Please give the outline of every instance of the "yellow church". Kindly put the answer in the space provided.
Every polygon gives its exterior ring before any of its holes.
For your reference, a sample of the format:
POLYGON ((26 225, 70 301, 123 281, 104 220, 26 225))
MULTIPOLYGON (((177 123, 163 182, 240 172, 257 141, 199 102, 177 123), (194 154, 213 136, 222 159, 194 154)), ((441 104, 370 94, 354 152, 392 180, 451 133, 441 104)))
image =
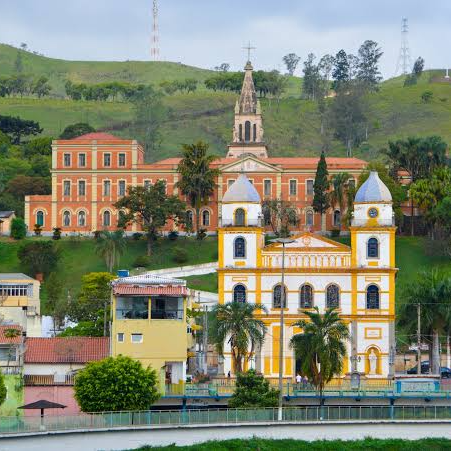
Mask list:
MULTIPOLYGON (((348 342, 343 374, 358 372, 369 378, 387 378, 394 375, 394 363, 390 357, 395 350, 395 278, 397 270, 395 266, 395 228, 391 193, 375 172, 371 172, 369 177, 355 195, 352 222, 350 227, 351 241, 350 247, 321 236, 306 232, 292 237, 293 242, 285 245, 284 278, 285 301, 284 312, 283 375, 291 379, 296 373, 299 365, 289 344, 291 337, 300 331, 293 328, 292 324, 305 316, 302 312, 317 306, 322 313, 326 308, 337 307, 342 319, 348 326, 351 338, 348 342)), ((219 303, 236 302, 250 302, 264 305, 268 311, 260 316, 268 327, 264 343, 248 363, 267 377, 276 377, 279 373, 279 352, 282 262, 282 244, 276 243, 265 245, 261 200, 257 190, 243 172, 224 195, 221 208, 222 225, 218 230, 219 261, 218 276, 219 303)), ((226 345, 224 357, 224 373, 233 372, 230 351, 226 345)))

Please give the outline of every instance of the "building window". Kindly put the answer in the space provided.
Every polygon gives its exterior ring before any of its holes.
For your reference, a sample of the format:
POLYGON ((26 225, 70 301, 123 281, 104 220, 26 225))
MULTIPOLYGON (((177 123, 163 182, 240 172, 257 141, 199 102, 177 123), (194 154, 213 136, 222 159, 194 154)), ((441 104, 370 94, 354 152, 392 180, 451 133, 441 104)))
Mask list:
POLYGON ((255 123, 253 126, 253 141, 256 142, 257 140, 257 127, 255 123))
POLYGON ((241 208, 238 208, 235 212, 235 225, 238 226, 244 226, 245 224, 245 210, 241 208))
POLYGON ((314 193, 314 180, 307 180, 306 183, 306 192, 307 196, 312 196, 314 193))
POLYGON ((103 185, 103 195, 106 196, 110 196, 111 190, 111 182, 108 180, 104 180, 103 185))
POLYGON ((124 167, 126 164, 126 157, 125 153, 119 153, 118 158, 118 166, 120 167, 124 167))
POLYGON ((84 211, 80 211, 78 214, 78 226, 83 227, 86 225, 86 213, 84 211))
POLYGON ((109 153, 104 153, 103 156, 103 166, 106 167, 110 167, 111 165, 111 154, 109 153))
POLYGON ((240 284, 234 287, 233 294, 233 302, 237 302, 244 303, 246 302, 246 289, 244 285, 240 284))
POLYGON ((242 124, 239 124, 239 140, 240 142, 243 141, 243 133, 242 124))
POLYGON ((29 290, 29 286, 20 284, 20 285, 13 284, 9 284, 5 283, 6 284, 0 284, 0 296, 7 297, 19 297, 32 296, 32 286, 30 286, 30 293, 29 290))
POLYGON ((326 293, 326 308, 338 308, 340 304, 340 290, 338 286, 334 284, 327 286, 326 293))
POLYGON ((270 196, 271 194, 271 180, 264 180, 264 195, 266 196, 270 196))
POLYGON ((378 286, 374 285, 370 285, 367 289, 366 298, 366 308, 369 309, 379 309, 380 307, 380 301, 379 290, 378 286))
POLYGON ((44 212, 42 211, 38 211, 36 214, 36 224, 40 226, 43 226, 44 224, 44 212))
POLYGON ((108 210, 103 213, 103 226, 107 227, 111 225, 111 214, 108 210))
POLYGON ((311 227, 312 226, 314 225, 314 214, 312 210, 307 210, 306 213, 306 225, 311 227))
POLYGON ((187 210, 189 211, 186 211, 186 226, 191 227, 193 226, 193 212, 191 210, 187 210))
POLYGON ((5 362, 16 362, 17 360, 17 352, 16 347, 12 346, 1 346, 0 349, 0 361, 5 362))
POLYGON ((289 183, 289 195, 291 196, 295 196, 297 193, 297 180, 290 180, 289 183))
POLYGON ((116 319, 126 319, 130 320, 139 319, 149 319, 149 297, 139 296, 132 297, 128 296, 126 297, 117 297, 116 304, 116 319))
POLYGON ((124 333, 117 333, 117 341, 121 343, 125 342, 124 341, 124 333))
POLYGON ((65 153, 64 156, 64 166, 67 167, 71 166, 71 154, 67 153, 65 153))
POLYGON ((82 153, 80 154, 78 154, 78 166, 81 167, 85 167, 86 165, 86 154, 82 153))
MULTIPOLYGON (((273 292, 273 308, 281 308, 282 287, 280 283, 274 287, 273 292)), ((283 295, 284 299, 283 305, 285 309, 286 308, 287 302, 287 291, 285 286, 283 291, 284 297, 283 295)))
POLYGON ((147 190, 149 188, 151 184, 151 180, 144 180, 144 186, 147 190))
POLYGON ((367 247, 367 257, 370 258, 378 258, 379 256, 379 243, 377 239, 375 238, 371 238, 368 240, 367 247))
POLYGON ((246 121, 245 124, 245 142, 249 142, 251 139, 251 125, 250 121, 246 121))
POLYGON ((202 213, 202 225, 205 226, 209 226, 210 224, 210 214, 208 210, 204 210, 202 213))
POLYGON ((78 180, 78 195, 81 196, 85 196, 86 194, 86 182, 84 180, 80 180, 79 182, 78 180))
POLYGON ((354 191, 355 189, 356 184, 355 179, 352 178, 348 180, 348 189, 354 191))
POLYGON ((71 182, 67 180, 66 179, 63 183, 63 195, 66 196, 70 196, 71 186, 71 182))
POLYGON ((313 306, 313 289, 311 285, 307 284, 303 284, 300 289, 300 308, 312 308, 313 306))
POLYGON ((125 196, 126 192, 126 182, 124 180, 120 180, 118 183, 118 195, 121 196, 125 196))
POLYGON ((234 179, 233 179, 228 179, 227 184, 228 190, 231 186, 235 181, 234 179))
POLYGON ((131 339, 132 343, 142 343, 143 341, 143 335, 140 333, 132 333, 131 335, 131 339))
POLYGON ((335 210, 333 216, 333 222, 334 226, 339 227, 341 223, 341 214, 339 210, 335 210))
POLYGON ((246 256, 246 242, 244 238, 240 237, 239 237, 235 239, 234 244, 234 258, 245 258, 246 256))
POLYGON ((71 215, 69 211, 64 211, 63 216, 63 226, 67 227, 70 226, 71 219, 71 215))

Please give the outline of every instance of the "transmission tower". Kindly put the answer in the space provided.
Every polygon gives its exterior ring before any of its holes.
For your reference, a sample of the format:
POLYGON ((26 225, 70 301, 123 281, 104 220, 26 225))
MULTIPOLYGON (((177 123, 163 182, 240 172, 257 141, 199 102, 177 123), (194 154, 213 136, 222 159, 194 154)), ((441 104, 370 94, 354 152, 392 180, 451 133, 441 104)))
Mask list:
POLYGON ((412 65, 409 45, 408 38, 408 18, 402 18, 401 31, 401 46, 397 64, 395 75, 397 75, 401 72, 402 76, 407 74, 410 73, 412 65))
POLYGON ((152 34, 151 41, 152 39, 151 56, 152 60, 156 61, 160 59, 159 37, 158 16, 158 7, 157 0, 153 0, 153 9, 152 11, 153 15, 152 30, 152 34))

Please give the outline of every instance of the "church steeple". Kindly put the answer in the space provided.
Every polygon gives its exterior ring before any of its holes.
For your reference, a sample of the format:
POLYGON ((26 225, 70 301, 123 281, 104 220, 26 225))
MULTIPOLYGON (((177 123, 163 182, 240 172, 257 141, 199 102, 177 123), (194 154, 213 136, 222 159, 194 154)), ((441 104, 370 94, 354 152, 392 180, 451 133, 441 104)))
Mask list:
POLYGON ((258 102, 253 79, 252 73, 253 69, 252 65, 250 61, 248 61, 245 67, 245 74, 240 97, 239 102, 239 114, 256 114, 257 110, 257 104, 258 102))

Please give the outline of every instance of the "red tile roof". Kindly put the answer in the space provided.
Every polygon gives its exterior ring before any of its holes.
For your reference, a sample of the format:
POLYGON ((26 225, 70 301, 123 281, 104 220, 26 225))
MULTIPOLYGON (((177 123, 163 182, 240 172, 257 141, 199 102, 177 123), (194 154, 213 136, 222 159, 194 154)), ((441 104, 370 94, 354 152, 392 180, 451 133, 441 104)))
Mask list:
POLYGON ((9 343, 12 344, 19 344, 23 341, 22 332, 23 328, 19 325, 3 325, 1 326, 0 327, 0 343, 3 344, 9 343), (7 337, 5 333, 5 332, 10 329, 17 329, 20 333, 18 336, 10 338, 7 337))
POLYGON ((114 294, 119 295, 155 295, 178 296, 186 296, 188 293, 187 287, 178 285, 168 286, 160 286, 156 285, 142 286, 138 286, 127 284, 118 284, 113 286, 114 294))
POLYGON ((109 337, 54 337, 50 338, 26 338, 26 349, 24 359, 24 363, 87 363, 91 361, 101 360, 109 355, 109 337))

